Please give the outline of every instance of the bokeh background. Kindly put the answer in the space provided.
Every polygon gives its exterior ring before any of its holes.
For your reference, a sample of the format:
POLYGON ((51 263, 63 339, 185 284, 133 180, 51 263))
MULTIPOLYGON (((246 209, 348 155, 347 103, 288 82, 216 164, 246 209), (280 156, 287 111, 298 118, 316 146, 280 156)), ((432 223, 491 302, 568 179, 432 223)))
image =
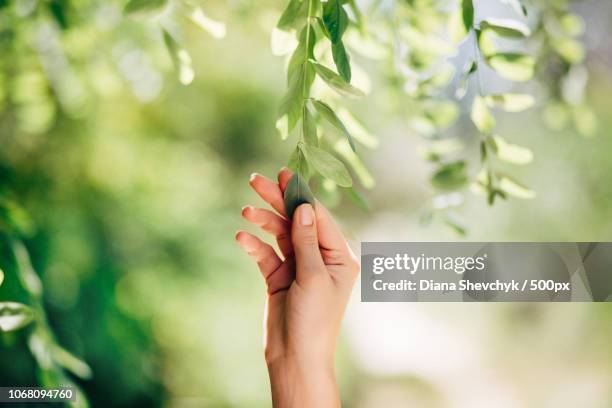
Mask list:
MULTIPOLYGON (((89 365, 92 378, 80 379, 66 371, 66 377, 80 385, 92 406, 259 407, 270 406, 267 375, 262 355, 261 323, 265 289, 256 268, 234 243, 235 230, 249 228, 239 217, 242 205, 261 203, 246 183, 254 171, 273 177, 289 156, 295 140, 281 142, 274 126, 277 108, 285 87, 284 60, 270 53, 270 33, 285 2, 236 0, 204 3, 207 13, 226 25, 227 35, 220 40, 188 25, 184 35, 197 77, 189 87, 178 83, 155 21, 145 18, 123 18, 118 2, 68 1, 0 1, 0 192, 2 203, 0 263, 5 275, 0 299, 32 303, 32 296, 20 285, 13 253, 16 236, 23 243, 43 287, 41 304, 56 342, 89 365)), ((345 407, 612 407, 612 308, 604 304, 364 304, 356 287, 349 305, 338 353, 338 375, 345 407)), ((362 191, 370 204, 369 213, 341 197, 333 211, 356 252, 360 241, 388 240, 561 241, 612 241, 612 139, 608 131, 612 120, 611 2, 573 1, 571 8, 585 19, 586 66, 590 75, 586 98, 599 121, 595 136, 587 139, 572 127, 552 131, 539 108, 518 115, 498 115, 500 133, 514 142, 531 147, 536 160, 516 173, 538 193, 534 200, 502 200, 490 208, 482 197, 469 194, 456 210, 469 232, 464 238, 439 223, 421 227, 419 219, 433 192, 429 184, 431 166, 420 155, 427 142, 410 129, 396 107, 403 99, 387 85, 386 65, 354 55, 373 85, 367 99, 350 103, 354 113, 379 140, 379 148, 362 154, 377 182, 373 189, 362 191)), ((29 339, 35 324, 0 336, 0 385, 52 384, 29 339)), ((464 117, 450 132, 474 132, 464 117)), ((562 122, 563 118, 548 114, 548 122, 562 122)))

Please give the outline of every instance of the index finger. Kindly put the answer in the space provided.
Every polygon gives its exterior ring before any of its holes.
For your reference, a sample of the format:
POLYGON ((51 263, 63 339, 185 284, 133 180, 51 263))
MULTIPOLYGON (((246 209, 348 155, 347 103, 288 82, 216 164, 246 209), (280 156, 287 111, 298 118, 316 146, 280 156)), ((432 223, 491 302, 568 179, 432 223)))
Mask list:
POLYGON ((253 173, 250 178, 249 183, 255 191, 262 199, 273 207, 277 212, 283 216, 285 216, 283 193, 281 191, 279 185, 266 177, 256 173, 253 173))

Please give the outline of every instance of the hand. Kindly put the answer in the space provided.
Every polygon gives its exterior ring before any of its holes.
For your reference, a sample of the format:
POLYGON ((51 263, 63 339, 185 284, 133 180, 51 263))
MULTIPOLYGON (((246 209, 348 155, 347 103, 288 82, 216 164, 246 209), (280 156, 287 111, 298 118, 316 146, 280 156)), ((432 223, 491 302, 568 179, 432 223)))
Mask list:
POLYGON ((245 219, 274 235, 283 258, 279 257, 272 247, 255 236, 243 231, 237 233, 236 238, 241 247, 256 261, 267 285, 267 296, 265 319, 265 356, 271 380, 274 407, 327 407, 340 405, 334 374, 333 361, 336 341, 344 311, 359 269, 358 261, 326 209, 318 201, 314 208, 309 204, 300 205, 295 212, 293 222, 286 219, 283 198, 283 192, 293 173, 287 169, 282 169, 278 176, 278 184, 258 174, 251 175, 250 186, 278 212, 246 206, 241 213, 245 219))

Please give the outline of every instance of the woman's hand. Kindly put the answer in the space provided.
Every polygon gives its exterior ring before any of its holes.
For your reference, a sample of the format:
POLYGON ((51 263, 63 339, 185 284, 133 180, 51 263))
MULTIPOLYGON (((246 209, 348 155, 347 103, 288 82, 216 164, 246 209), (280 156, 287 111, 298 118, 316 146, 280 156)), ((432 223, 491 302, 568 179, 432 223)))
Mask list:
POLYGON ((287 169, 282 169, 278 176, 278 184, 258 174, 251 175, 250 185, 276 212, 250 206, 244 207, 242 214, 245 219, 275 236, 282 258, 275 251, 272 247, 255 236, 243 231, 237 233, 236 238, 241 247, 256 261, 267 285, 268 294, 265 317, 265 356, 271 380, 274 407, 332 407, 340 405, 333 367, 333 359, 336 341, 344 311, 359 269, 358 261, 326 209, 318 201, 314 208, 308 204, 300 205, 295 212, 293 222, 286 219, 283 198, 283 192, 293 173, 287 169))

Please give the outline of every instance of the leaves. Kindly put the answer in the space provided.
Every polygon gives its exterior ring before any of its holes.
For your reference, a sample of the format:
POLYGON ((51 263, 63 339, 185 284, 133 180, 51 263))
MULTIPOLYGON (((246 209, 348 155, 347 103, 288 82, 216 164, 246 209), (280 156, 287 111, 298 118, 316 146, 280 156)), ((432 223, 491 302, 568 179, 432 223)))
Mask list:
POLYGON ((284 201, 285 211, 289 220, 293 220, 294 213, 298 206, 302 204, 308 203, 314 206, 315 201, 311 191, 307 184, 299 173, 294 173, 288 183, 284 193, 284 201))
POLYGON ((351 135, 346 128, 343 123, 338 117, 329 105, 319 100, 313 99, 312 101, 313 105, 319 114, 327 121, 333 126, 342 132, 346 137, 350 145, 352 150, 355 151, 356 149, 353 139, 351 135))
POLYGON ((474 11, 473 0, 462 0, 462 19, 465 29, 468 33, 473 27, 474 23, 474 11))
POLYGON ((347 53, 344 45, 342 41, 342 37, 348 26, 349 22, 347 14, 342 5, 340 0, 328 0, 323 7, 323 13, 322 20, 324 28, 324 33, 329 36, 332 46, 332 54, 334 62, 341 77, 348 83, 351 79, 351 74, 350 59, 347 53))
POLYGON ((123 11, 127 14, 141 14, 155 12, 159 11, 166 6, 168 0, 130 0, 124 7, 123 11))
POLYGON ((488 106, 502 109, 508 112, 519 112, 531 108, 535 103, 535 99, 532 95, 526 94, 513 94, 509 93, 507 94, 500 94, 488 95, 484 97, 485 101, 488 106))
POLYGON ((556 38, 551 41, 551 44, 555 50, 564 60, 570 64, 577 64, 583 61, 586 53, 582 44, 574 39, 568 38, 556 38))
POLYGON ((496 124, 495 119, 488 108, 483 97, 477 95, 474 99, 471 112, 471 119, 474 124, 478 129, 481 133, 488 134, 492 132, 496 124))
POLYGON ((301 9, 305 2, 304 0, 290 0, 289 3, 282 14, 276 26, 280 29, 286 30, 290 29, 297 18, 300 14, 301 9))
POLYGON ((535 65, 535 59, 532 57, 527 55, 516 53, 497 53, 486 58, 487 63, 503 78, 515 81, 528 81, 533 77, 535 65))
POLYGON ((92 378, 92 371, 88 364, 72 354, 67 350, 56 344, 51 345, 51 353, 52 357, 56 363, 68 370, 78 377, 86 380, 92 378))
POLYGON ((187 15, 192 22, 215 38, 220 39, 225 37, 226 33, 226 28, 224 23, 212 19, 206 15, 200 7, 194 7, 187 15))
POLYGON ((342 162, 326 151, 317 147, 304 144, 300 144, 300 148, 303 152, 305 157, 309 163, 316 170, 323 176, 333 181, 341 187, 350 187, 352 184, 352 179, 345 166, 342 162))
POLYGON ((298 69, 301 66, 310 59, 314 58, 313 50, 316 39, 315 32, 311 25, 306 25, 299 34, 298 45, 290 59, 287 71, 287 83, 291 84, 291 79, 298 69))
POLYGON ((443 219, 444 224, 451 228, 454 232, 460 236, 466 236, 467 234, 467 229, 463 223, 455 216, 451 214, 447 214, 443 219))
POLYGON ((33 311, 26 305, 15 302, 0 302, 0 332, 7 332, 17 330, 29 324, 33 320, 34 316, 33 311))
POLYGON ((338 140, 333 147, 334 149, 352 169, 363 187, 367 189, 373 188, 375 184, 375 180, 374 178, 363 162, 359 157, 350 147, 350 146, 346 140, 338 140))
POLYGON ((295 172, 300 174, 304 180, 309 180, 311 175, 311 171, 309 166, 304 155, 298 145, 296 147, 290 156, 288 163, 288 168, 295 172))
POLYGON ((466 173, 466 165, 465 161, 457 161, 443 165, 433 174, 431 181, 433 186, 443 190, 455 190, 465 185, 468 180, 466 173))
POLYGON ((531 31, 527 25, 519 21, 510 19, 488 18, 481 22, 480 26, 482 30, 489 29, 501 36, 512 38, 523 38, 531 35, 531 31))
POLYGON ((339 42, 332 45, 332 54, 334 62, 337 68, 339 73, 346 82, 350 82, 352 76, 350 62, 350 58, 345 49, 343 42, 339 42))
POLYGON ((534 191, 525 186, 513 179, 506 175, 502 175, 498 175, 499 179, 499 188, 503 191, 515 197, 525 199, 533 199, 536 195, 534 191))
POLYGON ((192 63, 190 55, 175 39, 166 29, 162 29, 164 42, 175 67, 179 73, 179 81, 184 85, 190 84, 193 80, 195 75, 192 67, 192 63))
POLYGON ((304 141, 308 144, 314 146, 318 146, 318 142, 317 129, 315 120, 313 116, 306 105, 305 103, 303 107, 302 120, 302 128, 304 141))
POLYGON ((363 92, 348 83, 339 75, 334 72, 328 68, 314 61, 311 62, 311 63, 319 77, 329 85, 333 89, 339 93, 346 96, 356 97, 360 97, 365 96, 363 92))
POLYGON ((282 99, 279 111, 279 117, 287 116, 286 129, 286 135, 295 127, 302 113, 302 108, 304 103, 304 99, 308 97, 312 83, 314 80, 314 71, 310 62, 306 62, 298 66, 297 70, 291 77, 288 91, 282 99))
POLYGON ((466 95, 468 88, 469 81, 469 77, 478 70, 478 65, 477 61, 468 61, 465 65, 462 72, 457 88, 455 92, 455 97, 458 99, 462 99, 466 95))
POLYGON ((494 146, 493 150, 496 156, 501 160, 513 164, 522 165, 530 163, 533 159, 533 154, 531 150, 525 147, 509 143, 502 137, 497 135, 492 137, 490 143, 494 146))
POLYGON ((342 5, 340 0, 328 0, 323 7, 323 14, 322 19, 328 33, 333 44, 339 43, 348 25, 349 20, 347 14, 342 5))

